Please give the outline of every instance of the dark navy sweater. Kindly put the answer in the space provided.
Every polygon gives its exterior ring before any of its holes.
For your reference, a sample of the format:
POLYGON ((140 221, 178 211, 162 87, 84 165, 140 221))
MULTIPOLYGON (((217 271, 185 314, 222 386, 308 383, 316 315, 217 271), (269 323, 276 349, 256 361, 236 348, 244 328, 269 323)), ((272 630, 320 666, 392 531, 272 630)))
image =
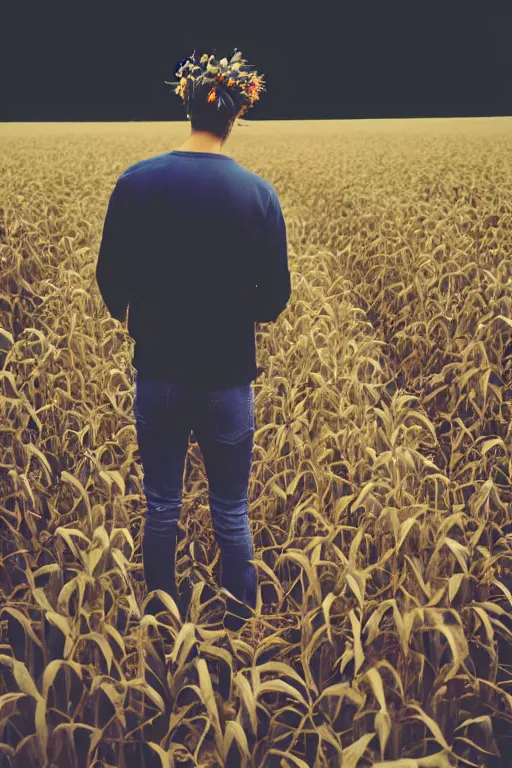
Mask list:
POLYGON ((135 342, 133 361, 138 377, 184 383, 193 388, 205 390, 251 383, 263 370, 256 365, 255 324, 275 321, 288 303, 291 293, 290 273, 288 269, 286 228, 275 187, 224 154, 175 150, 131 165, 119 178, 109 200, 95 276, 103 299, 112 317, 124 322, 129 305, 128 332, 135 342))

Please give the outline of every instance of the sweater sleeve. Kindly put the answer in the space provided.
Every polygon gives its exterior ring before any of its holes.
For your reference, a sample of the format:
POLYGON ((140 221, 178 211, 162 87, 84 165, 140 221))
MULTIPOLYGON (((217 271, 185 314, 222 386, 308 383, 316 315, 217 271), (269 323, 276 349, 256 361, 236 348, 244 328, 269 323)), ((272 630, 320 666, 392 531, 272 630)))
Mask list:
POLYGON ((125 187, 120 176, 110 198, 105 219, 96 269, 96 278, 100 292, 104 302, 112 317, 122 322, 125 318, 130 298, 130 277, 132 266, 132 250, 134 246, 134 235, 132 228, 135 223, 131 209, 128 204, 125 187))
POLYGON ((253 318, 255 322, 275 322, 286 306, 291 294, 291 285, 287 254, 287 239, 286 226, 276 192, 272 187, 269 205, 267 211, 263 236, 259 241, 259 249, 256 255, 255 272, 255 284, 253 298, 253 318))

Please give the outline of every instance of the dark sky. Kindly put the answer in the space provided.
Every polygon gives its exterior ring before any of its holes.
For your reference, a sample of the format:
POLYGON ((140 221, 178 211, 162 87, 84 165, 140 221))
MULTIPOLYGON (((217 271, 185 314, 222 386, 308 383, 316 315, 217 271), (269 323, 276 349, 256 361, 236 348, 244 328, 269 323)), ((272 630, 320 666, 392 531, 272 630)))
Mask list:
POLYGON ((512 0, 407 0, 341 0, 319 1, 206 2, 193 0, 142 1, 86 0, 49 1, 0 0, 0 121, 169 121, 185 119, 184 107, 163 80, 175 80, 175 65, 196 50, 224 57, 237 47, 258 72, 265 75, 266 91, 246 119, 298 119, 481 116, 512 115, 512 0))

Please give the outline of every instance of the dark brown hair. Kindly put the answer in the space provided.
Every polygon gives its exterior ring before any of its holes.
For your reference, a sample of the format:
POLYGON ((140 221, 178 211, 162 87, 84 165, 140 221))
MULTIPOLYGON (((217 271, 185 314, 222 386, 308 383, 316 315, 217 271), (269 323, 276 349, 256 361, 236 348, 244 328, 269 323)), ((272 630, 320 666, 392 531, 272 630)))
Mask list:
POLYGON ((236 104, 236 96, 231 88, 223 88, 217 84, 216 89, 222 91, 223 101, 221 107, 217 109, 217 103, 208 103, 207 98, 208 93, 211 89, 211 83, 195 84, 192 94, 187 92, 185 99, 185 105, 191 122, 192 130, 205 131, 213 134, 222 140, 227 136, 231 123, 235 120, 241 105, 236 104))

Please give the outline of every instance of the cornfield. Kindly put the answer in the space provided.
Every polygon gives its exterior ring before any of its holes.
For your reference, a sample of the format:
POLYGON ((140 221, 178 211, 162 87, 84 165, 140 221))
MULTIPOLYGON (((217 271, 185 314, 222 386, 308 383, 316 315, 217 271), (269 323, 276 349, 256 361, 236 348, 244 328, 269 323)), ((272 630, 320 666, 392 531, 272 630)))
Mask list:
POLYGON ((225 151, 277 187, 287 227, 292 298, 276 324, 257 324, 258 362, 266 371, 255 383, 256 427, 249 497, 259 583, 256 613, 237 632, 223 629, 225 598, 219 587, 219 555, 208 510, 207 481, 198 444, 189 444, 177 556, 177 589, 189 597, 185 616, 165 593, 167 611, 146 616, 140 535, 145 503, 133 412, 132 338, 104 307, 93 275, 108 198, 119 175, 133 162, 177 148, 189 132, 185 124, 3 124, 1 137, 0 490, 0 765, 27 768, 245 766, 271 768, 435 768, 512 765, 512 618, 511 479, 512 179, 512 119, 271 122, 234 130, 225 151))

